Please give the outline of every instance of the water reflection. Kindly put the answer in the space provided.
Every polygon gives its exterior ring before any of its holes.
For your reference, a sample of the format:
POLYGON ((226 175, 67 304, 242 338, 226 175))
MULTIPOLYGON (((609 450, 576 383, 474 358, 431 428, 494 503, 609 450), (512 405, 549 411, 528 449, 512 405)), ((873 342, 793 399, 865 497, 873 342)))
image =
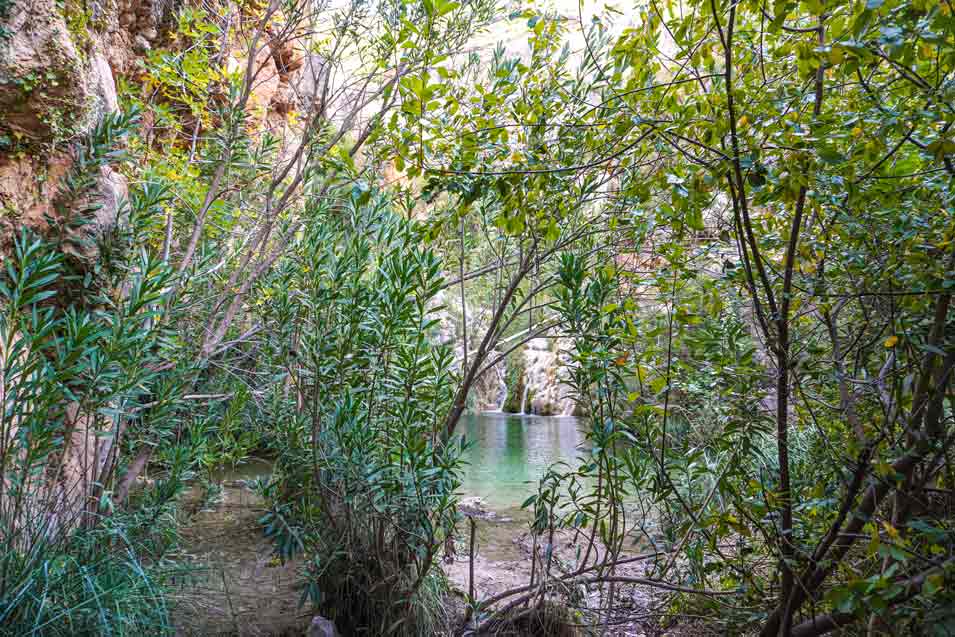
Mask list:
MULTIPOLYGON (((471 444, 465 456, 467 462, 462 472, 461 495, 481 497, 494 511, 517 508, 531 494, 536 493, 538 480, 549 465, 562 461, 577 467, 580 446, 585 438, 579 428, 582 422, 572 417, 549 417, 496 413, 466 414, 458 426, 471 444)), ((261 477, 266 477, 272 472, 272 461, 254 457, 237 466, 221 468, 213 473, 212 478, 215 482, 249 481, 261 477)))
POLYGON ((464 495, 481 497, 493 509, 504 509, 518 506, 530 495, 536 492, 537 481, 547 467, 556 462, 562 461, 577 465, 578 448, 584 439, 577 419, 572 417, 548 417, 493 413, 465 415, 459 427, 472 444, 465 457, 468 463, 463 472, 461 490, 464 495))

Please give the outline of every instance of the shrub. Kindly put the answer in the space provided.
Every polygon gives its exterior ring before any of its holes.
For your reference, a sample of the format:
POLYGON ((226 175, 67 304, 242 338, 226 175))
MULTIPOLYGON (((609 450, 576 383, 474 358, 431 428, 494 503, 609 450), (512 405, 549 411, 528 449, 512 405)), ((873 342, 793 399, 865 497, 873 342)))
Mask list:
MULTIPOLYGON (((11 635, 169 633, 160 587, 152 574, 169 544, 167 510, 179 489, 182 466, 175 467, 171 478, 137 495, 137 505, 122 509, 137 470, 125 452, 152 448, 171 434, 185 374, 175 363, 175 337, 161 322, 162 296, 171 278, 171 269, 149 252, 146 238, 165 193, 147 184, 132 193, 124 214, 126 223, 99 238, 95 264, 66 258, 64 252, 76 235, 41 238, 25 229, 14 242, 13 253, 0 277, 0 606, 0 630, 11 635), (150 546, 148 566, 138 550, 150 546)), ((71 223, 85 225, 98 206, 89 202, 95 173, 121 155, 111 150, 120 134, 135 121, 132 117, 109 115, 77 152, 75 167, 61 192, 60 203, 85 202, 71 223)))
POLYGON ((383 199, 364 202, 354 196, 343 214, 314 210, 293 256, 280 267, 265 294, 271 298, 264 319, 277 338, 292 334, 292 348, 276 347, 276 368, 288 370, 281 391, 295 394, 295 409, 280 415, 277 478, 266 490, 272 505, 263 521, 283 558, 303 550, 307 558, 307 581, 302 595, 350 631, 368 630, 376 634, 431 634, 443 620, 439 600, 445 584, 432 564, 455 524, 455 499, 462 444, 446 445, 441 436, 442 419, 452 399, 451 350, 432 343, 434 298, 442 286, 440 261, 421 247, 413 224, 393 214, 383 199))

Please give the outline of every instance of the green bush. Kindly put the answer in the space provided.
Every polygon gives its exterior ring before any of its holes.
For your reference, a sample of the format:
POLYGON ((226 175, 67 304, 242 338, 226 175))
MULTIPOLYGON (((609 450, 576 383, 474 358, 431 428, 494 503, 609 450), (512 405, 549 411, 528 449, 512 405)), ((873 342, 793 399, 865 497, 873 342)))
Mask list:
MULTIPOLYGON (((172 539, 170 507, 179 491, 185 463, 174 464, 169 479, 137 492, 131 505, 126 500, 139 469, 131 471, 130 452, 143 453, 173 436, 186 371, 176 364, 176 339, 162 320, 162 296, 171 279, 171 270, 151 253, 146 239, 166 193, 148 184, 134 190, 121 213, 125 222, 103 236, 83 235, 82 241, 97 241, 95 263, 68 259, 63 252, 76 236, 57 236, 55 228, 48 240, 23 229, 0 277, 0 597, 0 633, 17 635, 162 634, 170 632, 158 576, 172 539)), ((71 225, 85 225, 97 208, 88 201, 100 168, 122 156, 113 146, 136 119, 131 116, 108 116, 77 151, 73 170, 60 193, 61 212, 75 212, 71 225)))
POLYGON ((307 560, 307 579, 303 596, 349 631, 370 631, 374 634, 431 634, 443 620, 440 601, 445 585, 433 562, 453 529, 462 444, 445 445, 440 428, 453 396, 450 349, 432 342, 434 298, 442 286, 440 261, 421 246, 413 224, 393 214, 384 200, 355 195, 344 212, 312 211, 302 238, 268 285, 264 320, 276 339, 290 338, 291 348, 275 342, 276 370, 288 370, 275 390, 295 395, 294 406, 277 417, 279 455, 276 478, 266 491, 272 506, 262 522, 284 558, 303 550, 307 560))

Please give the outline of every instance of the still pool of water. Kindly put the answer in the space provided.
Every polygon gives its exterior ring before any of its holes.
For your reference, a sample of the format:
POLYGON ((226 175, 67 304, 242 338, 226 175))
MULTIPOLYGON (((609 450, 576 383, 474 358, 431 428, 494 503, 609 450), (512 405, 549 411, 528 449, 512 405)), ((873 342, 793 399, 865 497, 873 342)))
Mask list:
POLYGON ((465 455, 466 465, 463 470, 461 491, 463 495, 480 497, 493 510, 512 509, 519 506, 530 495, 536 493, 538 480, 550 464, 563 461, 573 466, 577 466, 578 448, 584 440, 577 418, 569 417, 550 417, 497 413, 466 414, 459 425, 459 430, 471 444, 465 455))
MULTIPOLYGON (((577 418, 569 417, 549 417, 489 412, 465 415, 457 428, 470 444, 465 454, 460 492, 463 497, 480 497, 490 509, 499 512, 518 508, 528 496, 536 493, 538 480, 550 465, 562 461, 577 467, 578 448, 584 440, 577 418)), ((215 472, 213 479, 219 481, 250 480, 271 475, 273 462, 259 458, 250 458, 242 464, 215 472)))

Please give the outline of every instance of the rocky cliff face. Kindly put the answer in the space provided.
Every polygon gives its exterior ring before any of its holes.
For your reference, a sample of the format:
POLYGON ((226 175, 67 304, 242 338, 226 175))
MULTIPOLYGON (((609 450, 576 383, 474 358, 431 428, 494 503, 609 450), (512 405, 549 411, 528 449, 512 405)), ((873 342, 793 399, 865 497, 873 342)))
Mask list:
MULTIPOLYGON (((93 265, 98 258, 95 238, 118 223, 128 191, 126 178, 105 162, 87 163, 83 148, 101 133, 105 115, 119 112, 116 77, 134 80, 141 71, 140 61, 156 46, 173 46, 174 30, 170 29, 164 40, 163 29, 172 25, 177 0, 0 0, 0 260, 7 254, 13 239, 24 227, 64 240, 58 244, 83 264, 93 265), (82 189, 64 189, 74 167, 85 166, 82 189)), ((49 480, 33 491, 45 495, 33 505, 50 512, 50 529, 69 529, 114 450, 111 442, 123 434, 122 430, 103 436, 110 424, 98 415, 85 415, 75 404, 66 405, 63 444, 52 462, 62 469, 36 480, 49 480)), ((285 42, 262 41, 255 57, 258 82, 247 109, 263 112, 251 125, 265 127, 287 116, 293 105, 286 94, 303 67, 301 52, 285 42)), ((0 377, 0 406, 10 399, 21 380, 16 373, 0 377)), ((242 43, 237 51, 224 50, 229 62, 244 66, 242 43)), ((18 431, 14 421, 5 433, 12 438, 18 431)), ((104 154, 115 147, 103 144, 104 154)), ((0 359, 9 353, 0 349, 0 359)))
MULTIPOLYGON (((0 239, 6 245, 14 232, 24 225, 42 230, 50 223, 62 223, 67 220, 56 218, 54 203, 61 182, 74 161, 68 143, 88 133, 105 114, 119 109, 113 65, 126 65, 133 54, 124 46, 117 19, 109 20, 103 9, 86 11, 68 2, 61 6, 53 0, 13 0, 0 27, 4 35, 0 39, 0 239)), ((116 222, 120 201, 125 195, 126 185, 123 177, 104 166, 93 197, 99 205, 93 227, 101 230, 116 222)))
MULTIPOLYGON (((474 411, 499 411, 551 416, 573 416, 577 409, 572 388, 566 384, 572 343, 569 339, 536 338, 531 340, 521 349, 512 354, 509 361, 502 361, 487 371, 472 387, 468 406, 474 411)), ((434 341, 454 346, 456 363, 459 367, 463 359, 463 329, 461 325, 462 312, 458 295, 441 293, 434 301, 443 308, 434 312, 431 317, 438 321, 434 341)), ((485 308, 468 305, 468 334, 472 351, 490 319, 490 312, 485 308)), ((489 356, 489 360, 495 360, 501 353, 494 350, 489 356)))
MULTIPOLYGON (((46 232, 51 224, 61 226, 70 240, 63 245, 82 261, 96 259, 91 238, 116 224, 127 189, 126 179, 107 165, 100 166, 91 187, 70 205, 57 205, 63 184, 77 158, 72 142, 89 134, 107 113, 118 111, 116 86, 110 62, 112 49, 108 21, 93 22, 96 12, 68 2, 59 5, 53 0, 14 0, 0 17, 0 256, 8 250, 13 237, 24 227, 46 232), (84 210, 84 224, 71 224, 73 208, 84 210)), ((112 452, 110 437, 103 437, 99 422, 81 413, 76 403, 67 407, 66 435, 60 457, 61 470, 45 489, 29 489, 39 500, 24 504, 51 516, 47 521, 51 532, 73 526, 93 483, 112 452)), ((15 373, 0 379, 0 400, 21 381, 15 373)), ((17 421, 13 421, 7 434, 12 438, 17 435, 17 421)))
MULTIPOLYGON (((455 369, 460 373, 464 357, 462 315, 460 296, 442 291, 434 298, 435 309, 430 317, 438 321, 433 339, 436 343, 448 345, 454 348, 455 369)), ((505 365, 501 362, 479 377, 472 387, 469 398, 469 409, 478 412, 499 410, 506 398, 505 365)), ((468 319, 468 336, 471 343, 469 351, 473 352, 475 339, 480 338, 490 318, 489 312, 472 306, 469 302, 467 311, 468 319)), ((496 359, 500 354, 494 350, 489 356, 489 360, 496 359)))
POLYGON ((572 388, 566 384, 568 377, 567 366, 570 362, 570 341, 566 339, 558 339, 554 340, 541 338, 530 341, 525 352, 525 382, 532 397, 529 401, 529 412, 542 415, 557 415, 568 416, 574 414, 576 405, 572 388))
MULTIPOLYGON (((120 111, 116 78, 126 76, 134 86, 142 58, 158 45, 173 46, 174 31, 161 35, 176 8, 169 0, 0 0, 0 259, 7 255, 13 239, 24 227, 61 240, 58 245, 85 266, 97 263, 96 238, 118 223, 128 191, 127 179, 105 161, 90 163, 84 149, 103 132, 106 115, 120 111), (64 188, 81 171, 83 188, 64 188)), ((125 433, 122 423, 111 430, 111 420, 97 413, 86 414, 77 402, 64 404, 62 445, 48 457, 50 471, 36 474, 28 488, 27 518, 41 521, 49 533, 68 532, 79 522, 105 469, 118 452, 114 445, 125 433)), ((261 41, 255 61, 259 79, 247 109, 263 113, 250 124, 264 127, 288 115, 292 105, 285 94, 302 65, 300 52, 284 42, 261 41)), ((0 376, 0 407, 8 410, 23 380, 17 370, 0 376)), ((0 338, 0 359, 8 360, 13 354, 3 349, 10 338, 17 343, 17 333, 0 338)), ((5 425, 6 444, 17 436, 20 420, 5 425)), ((243 47, 237 52, 225 51, 230 62, 245 66, 243 47)), ((101 144, 103 154, 115 149, 115 144, 101 144)))
POLYGON ((521 355, 523 366, 518 372, 519 376, 513 380, 506 407, 508 411, 547 416, 567 416, 574 415, 576 410, 573 389, 566 384, 568 377, 566 365, 570 362, 570 348, 572 344, 566 339, 537 338, 529 341, 521 355))
MULTIPOLYGON (((52 224, 66 224, 67 219, 58 218, 55 203, 58 191, 75 158, 70 143, 87 135, 106 113, 118 111, 117 78, 125 77, 135 82, 151 49, 171 45, 175 37, 175 17, 184 0, 0 0, 0 252, 8 248, 10 239, 23 225, 42 231, 52 224)), ((305 74, 314 86, 321 70, 320 62, 306 61, 300 44, 275 38, 260 42, 254 63, 256 81, 247 108, 253 126, 263 129, 287 128, 286 120, 306 93, 300 90, 305 74)), ((100 206, 87 230, 100 231, 117 222, 120 201, 127 195, 125 178, 104 167, 91 198, 100 206)), ((226 71, 246 67, 244 43, 223 41, 226 71)))

